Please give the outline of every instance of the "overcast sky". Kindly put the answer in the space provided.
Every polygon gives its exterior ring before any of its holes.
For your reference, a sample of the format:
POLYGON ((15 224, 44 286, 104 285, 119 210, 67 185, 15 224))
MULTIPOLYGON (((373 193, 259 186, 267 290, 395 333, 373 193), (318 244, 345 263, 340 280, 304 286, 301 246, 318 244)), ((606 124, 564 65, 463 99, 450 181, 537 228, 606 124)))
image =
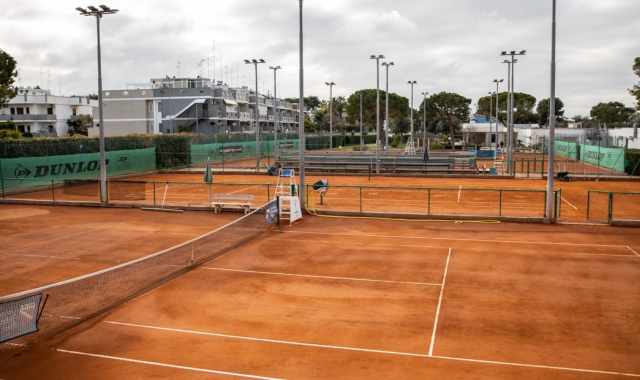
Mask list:
MULTIPOLYGON (((336 81, 335 95, 347 95, 360 88, 375 88, 375 63, 367 58, 373 53, 384 54, 397 65, 390 70, 390 91, 409 97, 408 80, 418 80, 416 92, 455 91, 472 99, 474 108, 479 97, 492 90, 492 79, 506 77, 506 65, 501 64, 500 51, 527 49, 528 53, 516 67, 516 90, 530 93, 540 99, 549 95, 551 0, 305 0, 305 94, 328 97, 325 81, 336 81)), ((199 64, 203 58, 215 56, 215 76, 234 85, 253 85, 250 67, 241 63, 244 58, 265 58, 268 63, 284 66, 279 75, 279 94, 289 98, 298 94, 298 47, 297 0, 136 0, 104 0, 106 4, 122 11, 102 19, 104 89, 119 89, 148 83, 149 78, 170 75, 205 75, 213 73, 213 60, 199 64)), ((598 102, 618 100, 632 107, 633 101, 627 91, 637 80, 631 69, 634 57, 640 56, 640 0, 559 0, 558 94, 565 102, 568 115, 585 114, 598 102)), ((0 46, 18 60, 20 85, 40 85, 65 94, 96 93, 95 20, 78 16, 74 8, 82 3, 66 0, 0 0, 0 46)), ((260 69, 260 92, 266 92, 274 84, 267 64, 260 69)))

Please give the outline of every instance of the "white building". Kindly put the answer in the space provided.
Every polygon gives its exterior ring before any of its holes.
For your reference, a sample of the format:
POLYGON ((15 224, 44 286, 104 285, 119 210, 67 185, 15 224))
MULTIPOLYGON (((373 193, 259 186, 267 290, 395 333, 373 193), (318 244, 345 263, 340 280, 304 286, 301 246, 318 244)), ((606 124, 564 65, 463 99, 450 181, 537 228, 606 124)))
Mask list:
POLYGON ((0 108, 0 123, 10 121, 15 123, 17 130, 25 135, 42 136, 66 136, 68 132, 68 126, 67 121, 75 116, 84 115, 97 116, 98 104, 97 100, 92 100, 87 97, 76 96, 70 97, 52 95, 49 90, 34 88, 18 88, 16 96, 9 101, 6 105, 0 108))

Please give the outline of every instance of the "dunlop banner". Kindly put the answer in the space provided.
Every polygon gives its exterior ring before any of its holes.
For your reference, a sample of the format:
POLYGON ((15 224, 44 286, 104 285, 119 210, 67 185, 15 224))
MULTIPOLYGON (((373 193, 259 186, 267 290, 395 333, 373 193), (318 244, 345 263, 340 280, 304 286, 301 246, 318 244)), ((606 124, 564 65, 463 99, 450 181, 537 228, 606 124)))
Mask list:
MULTIPOLYGON (((99 153, 13 158, 0 160, 0 172, 2 179, 2 190, 8 192, 42 186, 50 185, 52 181, 57 182, 70 179, 96 179, 99 175, 99 153)), ((146 148, 131 150, 111 151, 107 152, 107 165, 109 177, 147 172, 156 170, 156 161, 155 148, 146 148)))
POLYGON ((624 172, 625 164, 625 153, 623 148, 608 148, 591 145, 581 144, 580 155, 580 159, 595 166, 607 168, 620 172, 624 172))

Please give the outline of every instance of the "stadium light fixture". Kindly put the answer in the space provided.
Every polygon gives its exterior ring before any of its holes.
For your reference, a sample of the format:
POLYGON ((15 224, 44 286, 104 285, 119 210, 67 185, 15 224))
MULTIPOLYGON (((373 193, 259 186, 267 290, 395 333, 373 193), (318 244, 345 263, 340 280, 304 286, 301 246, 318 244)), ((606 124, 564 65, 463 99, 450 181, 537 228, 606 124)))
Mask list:
POLYGON ((100 10, 94 6, 87 6, 88 10, 79 6, 75 8, 81 16, 91 16, 96 18, 97 38, 98 91, 99 123, 99 139, 100 173, 100 200, 102 205, 106 206, 108 203, 107 180, 107 166, 104 131, 104 125, 102 83, 101 41, 100 32, 100 21, 105 14, 115 14, 119 10, 110 8, 105 5, 100 5, 100 10))
POLYGON ((380 130, 380 81, 380 73, 379 75, 380 67, 380 61, 386 57, 381 54, 371 54, 369 58, 376 61, 376 173, 379 174, 380 172, 380 147, 381 143, 380 138, 381 131, 380 130))
POLYGON ((260 168, 261 158, 260 134, 259 109, 259 104, 258 81, 258 64, 262 64, 266 62, 264 59, 260 58, 261 59, 244 59, 244 64, 250 64, 254 66, 255 78, 255 97, 254 120, 255 124, 256 144, 256 169, 258 172, 260 168))

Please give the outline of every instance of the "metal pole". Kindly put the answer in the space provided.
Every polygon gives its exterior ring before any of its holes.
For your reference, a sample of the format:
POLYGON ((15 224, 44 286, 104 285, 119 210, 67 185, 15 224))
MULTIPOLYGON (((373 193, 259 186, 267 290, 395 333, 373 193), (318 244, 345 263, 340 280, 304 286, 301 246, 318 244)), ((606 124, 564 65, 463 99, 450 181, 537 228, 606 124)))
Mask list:
POLYGON ((414 99, 413 95, 414 93, 414 87, 415 81, 410 81, 411 91, 411 96, 410 117, 410 141, 413 142, 414 140, 414 119, 413 115, 414 99))
POLYGON ((545 223, 554 223, 555 221, 553 217, 553 205, 554 173, 554 146, 553 142, 555 139, 555 126, 556 122, 555 107, 556 77, 556 0, 552 0, 552 4, 553 8, 552 13, 552 38, 551 61, 551 76, 549 114, 549 136, 548 159, 547 187, 546 191, 547 195, 546 202, 545 223))
POLYGON ((365 150, 364 149, 364 138, 363 119, 363 94, 364 93, 360 92, 360 139, 361 151, 365 150))
POLYGON ((380 85, 379 70, 379 62, 380 58, 379 55, 376 59, 376 173, 379 174, 380 172, 380 132, 381 134, 380 127, 380 94, 379 89, 380 85))
POLYGON ((256 171, 258 171, 260 167, 261 158, 260 135, 259 112, 259 108, 258 103, 259 105, 258 84, 258 63, 254 61, 255 75, 255 108, 254 113, 255 117, 256 139, 256 171))
POLYGON ((277 72, 278 68, 274 66, 273 70, 274 74, 274 94, 273 99, 274 103, 273 108, 274 106, 274 154, 276 157, 276 159, 279 159, 278 131, 279 125, 279 102, 277 96, 277 72))
POLYGON ((389 146, 389 131, 390 127, 389 122, 389 68, 390 64, 385 64, 386 70, 386 82, 385 117, 385 148, 384 146, 385 151, 388 150, 389 146))
POLYGON ((304 120, 305 122, 304 107, 304 67, 303 52, 304 48, 303 31, 303 0, 299 0, 299 123, 299 162, 300 190, 301 204, 305 205, 305 170, 304 163, 305 141, 304 120))
POLYGON ((329 83, 330 93, 330 102, 329 106, 330 126, 330 130, 329 134, 330 140, 330 152, 333 148, 333 94, 332 96, 333 83, 329 83))
POLYGON ((426 108, 427 92, 423 92, 423 141, 423 148, 426 152, 428 148, 427 149, 426 140, 426 108))
POLYGON ((108 203, 107 180, 106 151, 105 147, 104 124, 103 108, 102 79, 101 54, 101 45, 100 24, 101 14, 96 14, 97 36, 97 49, 98 71, 98 91, 99 113, 99 140, 100 162, 100 196, 101 204, 105 207, 108 203))
MULTIPOLYGON (((509 62, 507 63, 508 69, 508 79, 507 86, 508 84, 507 99, 507 144, 506 142, 507 156, 508 156, 510 142, 509 141, 509 137, 511 122, 511 111, 512 107, 511 102, 511 74, 512 64, 513 63, 509 62)), ((508 166, 507 169, 509 169, 508 166)))
POLYGON ((495 143, 494 158, 496 153, 496 152, 499 140, 499 127, 500 123, 499 118, 499 83, 501 82, 496 81, 496 126, 495 130, 496 132, 495 143))
POLYGON ((510 111, 511 115, 510 120, 510 127, 508 133, 509 143, 508 158, 508 162, 509 174, 513 175, 515 171, 513 167, 514 133, 514 110, 515 106, 514 101, 514 94, 515 82, 514 84, 515 76, 515 65, 517 61, 512 55, 511 73, 511 77, 510 106, 510 111))
POLYGON ((489 143, 489 147, 491 147, 492 141, 491 142, 492 138, 493 125, 492 121, 493 107, 493 95, 494 94, 490 93, 490 110, 489 119, 490 123, 489 139, 490 139, 489 143))

